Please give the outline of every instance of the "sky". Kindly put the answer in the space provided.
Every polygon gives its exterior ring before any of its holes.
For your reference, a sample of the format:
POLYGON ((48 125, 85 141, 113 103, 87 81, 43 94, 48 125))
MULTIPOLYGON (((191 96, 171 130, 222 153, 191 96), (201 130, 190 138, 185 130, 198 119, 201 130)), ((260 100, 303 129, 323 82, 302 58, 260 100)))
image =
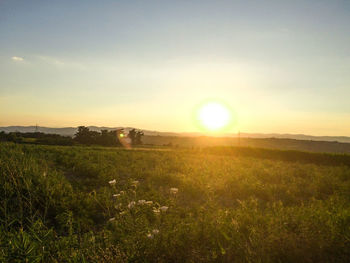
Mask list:
POLYGON ((227 105, 232 113, 232 124, 226 132, 281 133, 299 133, 317 135, 350 135, 350 1, 324 0, 292 1, 277 0, 273 1, 174 0, 52 1, 34 1, 0 0, 0 126, 19 125, 35 125, 55 127, 86 125, 109 126, 127 126, 161 131, 192 132, 200 130, 194 119, 195 110, 206 101, 219 101, 227 105))

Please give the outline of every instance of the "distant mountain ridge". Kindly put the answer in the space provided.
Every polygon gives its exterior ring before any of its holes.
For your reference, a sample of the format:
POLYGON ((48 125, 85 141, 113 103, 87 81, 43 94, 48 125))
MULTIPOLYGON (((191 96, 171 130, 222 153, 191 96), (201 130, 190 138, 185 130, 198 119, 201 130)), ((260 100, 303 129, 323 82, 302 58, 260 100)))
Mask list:
MULTIPOLYGON (((323 141, 334 141, 346 143, 350 143, 350 137, 346 136, 316 136, 300 134, 281 134, 271 133, 267 134, 257 133, 240 133, 241 138, 277 138, 302 140, 323 141)), ((74 136, 77 130, 77 127, 69 127, 57 128, 37 126, 9 126, 5 127, 0 127, 0 131, 9 132, 35 132, 36 130, 40 132, 52 134, 58 134, 66 136, 74 136)), ((189 132, 175 133, 177 132, 163 132, 148 130, 140 129, 143 130, 145 135, 150 136, 159 136, 182 137, 196 137, 203 136, 203 134, 198 132, 191 133, 189 132)), ((108 130, 123 129, 127 132, 134 127, 114 127, 86 126, 93 131, 108 130)), ((223 135, 219 137, 236 137, 239 136, 235 133, 229 133, 223 135)))

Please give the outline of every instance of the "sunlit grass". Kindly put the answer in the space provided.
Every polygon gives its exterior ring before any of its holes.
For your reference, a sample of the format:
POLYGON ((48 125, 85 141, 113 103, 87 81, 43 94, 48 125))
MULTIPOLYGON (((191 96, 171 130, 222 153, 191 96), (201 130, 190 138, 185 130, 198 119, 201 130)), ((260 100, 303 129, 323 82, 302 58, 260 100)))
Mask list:
POLYGON ((0 262, 11 262, 15 260, 34 262, 128 262, 132 261, 161 262, 326 262, 334 261, 348 262, 350 255, 350 168, 342 165, 333 166, 284 161, 273 156, 268 159, 236 154, 220 149, 203 151, 191 150, 153 151, 138 150, 130 151, 121 149, 97 147, 63 147, 5 144, 2 143, 0 149, 0 163, 1 235, 0 262))

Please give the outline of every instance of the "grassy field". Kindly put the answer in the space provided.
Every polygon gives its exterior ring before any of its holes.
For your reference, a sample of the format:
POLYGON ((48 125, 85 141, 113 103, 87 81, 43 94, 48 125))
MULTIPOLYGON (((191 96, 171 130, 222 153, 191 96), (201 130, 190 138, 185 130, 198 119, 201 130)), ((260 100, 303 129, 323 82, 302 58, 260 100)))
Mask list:
POLYGON ((350 154, 350 143, 345 143, 333 141, 318 141, 276 138, 253 138, 219 137, 215 137, 199 136, 195 137, 169 136, 147 136, 147 135, 142 138, 143 142, 148 145, 156 145, 161 146, 165 145, 173 147, 191 147, 195 148, 202 147, 235 146, 263 148, 287 150, 305 151, 314 152, 343 153, 350 154))
POLYGON ((0 143, 0 262, 350 262, 350 169, 347 155, 331 155, 251 149, 212 148, 199 150, 181 149, 143 149, 127 150, 118 148, 23 145, 8 143, 0 143))

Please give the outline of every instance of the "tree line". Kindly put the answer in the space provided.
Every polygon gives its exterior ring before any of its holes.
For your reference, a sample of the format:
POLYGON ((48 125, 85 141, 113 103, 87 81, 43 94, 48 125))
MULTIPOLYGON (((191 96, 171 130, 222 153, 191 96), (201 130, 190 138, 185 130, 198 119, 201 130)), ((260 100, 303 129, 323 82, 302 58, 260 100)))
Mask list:
POLYGON ((4 131, 0 132, 0 141, 6 141, 18 143, 30 143, 34 144, 55 145, 73 145, 74 143, 73 138, 68 136, 64 136, 56 134, 48 134, 40 132, 12 132, 6 133, 4 131))
POLYGON ((56 145, 72 145, 76 144, 91 145, 112 146, 133 145, 142 145, 142 137, 144 134, 141 130, 131 129, 127 135, 123 129, 112 130, 110 131, 106 130, 96 131, 92 131, 87 127, 83 126, 79 126, 77 131, 74 137, 67 136, 63 136, 58 134, 48 134, 40 132, 9 132, 11 133, 0 132, 0 141, 8 141, 18 143, 31 143, 35 144, 56 145))
POLYGON ((136 145, 142 145, 142 139, 141 139, 144 134, 141 130, 131 129, 126 136, 124 129, 110 130, 112 131, 104 130, 99 131, 101 132, 93 131, 89 130, 89 128, 84 126, 79 126, 74 138, 75 141, 81 144, 110 146, 119 146, 127 144, 136 145))

